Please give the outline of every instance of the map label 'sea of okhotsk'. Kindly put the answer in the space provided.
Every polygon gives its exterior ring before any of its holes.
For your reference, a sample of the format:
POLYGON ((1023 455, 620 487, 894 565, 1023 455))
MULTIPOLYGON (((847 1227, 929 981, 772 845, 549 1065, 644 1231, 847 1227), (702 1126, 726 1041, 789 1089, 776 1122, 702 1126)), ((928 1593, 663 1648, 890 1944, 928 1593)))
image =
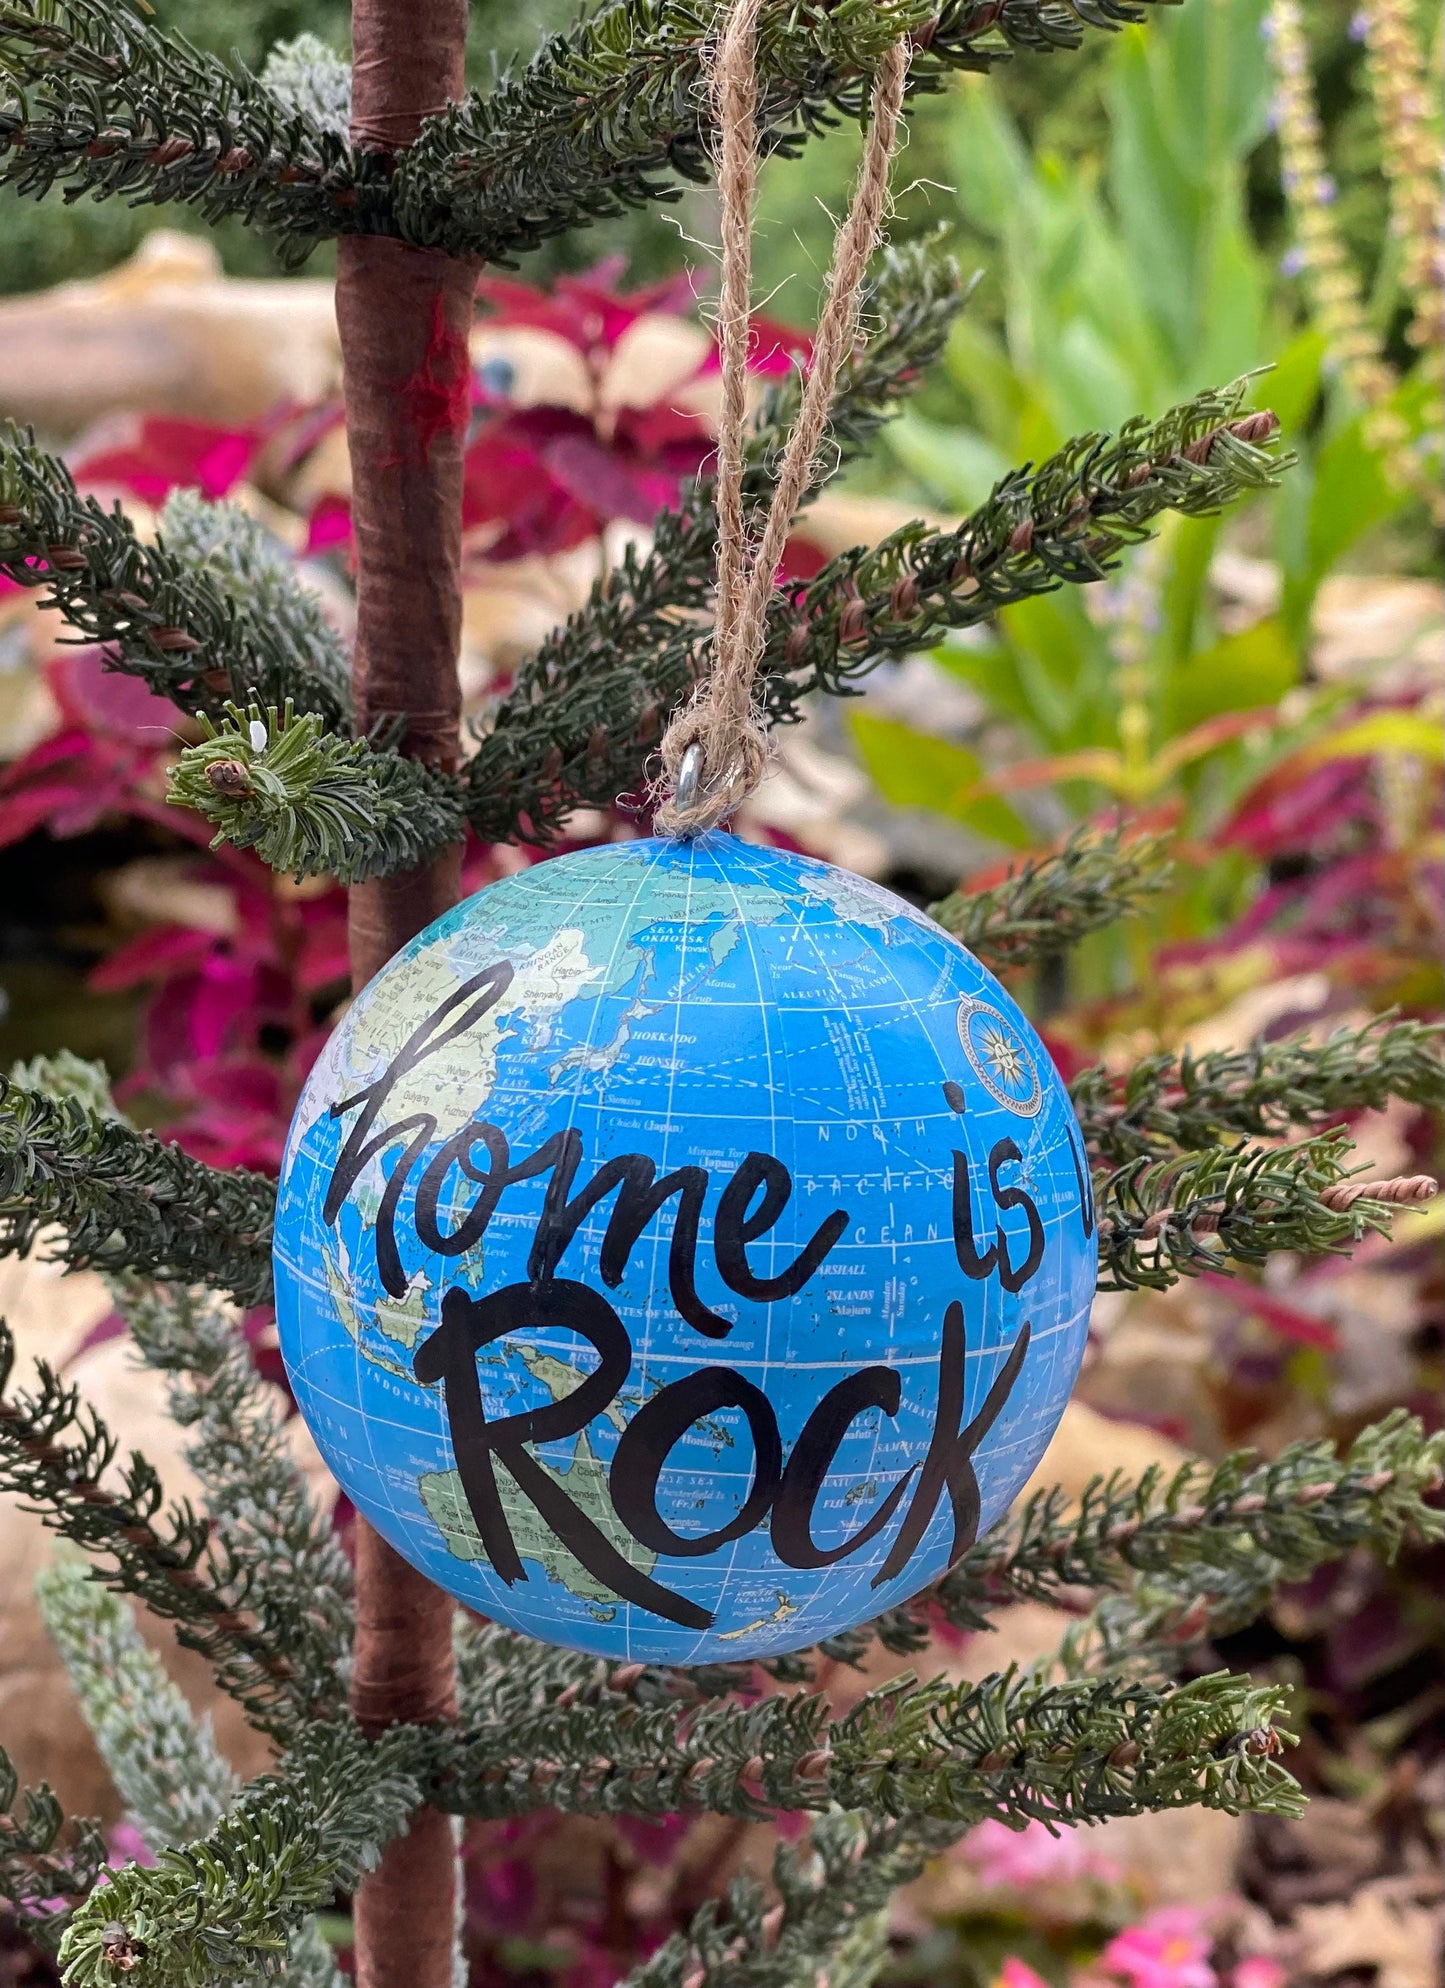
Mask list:
POLYGON ((278 1208, 275 1276, 282 1349, 299 1406, 326 1459, 360 1512, 412 1563, 474 1609, 540 1638, 620 1659, 687 1664, 797 1649, 865 1621, 931 1583, 1005 1508, 1038 1462, 1068 1398, 1083 1350, 1095 1277, 1095 1219, 1083 1142, 1066 1092, 1030 1024, 974 956, 898 897, 826 864, 714 834, 690 841, 633 841, 548 860, 485 888, 418 936, 356 997, 310 1078, 288 1137, 278 1208))

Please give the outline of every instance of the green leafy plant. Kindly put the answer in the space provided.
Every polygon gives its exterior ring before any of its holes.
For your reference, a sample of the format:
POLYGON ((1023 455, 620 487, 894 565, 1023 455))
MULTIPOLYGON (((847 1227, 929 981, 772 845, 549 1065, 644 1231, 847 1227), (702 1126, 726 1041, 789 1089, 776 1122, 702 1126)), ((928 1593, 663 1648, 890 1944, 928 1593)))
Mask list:
MULTIPOLYGON (((974 309, 955 326, 943 364, 949 387, 907 411, 888 433, 887 450, 937 505, 971 506, 1011 460, 1045 453, 1077 427, 1110 424, 1124 408, 1164 406, 1208 378, 1269 366, 1266 394, 1301 465, 1259 508, 1281 571, 1279 606, 1240 631, 1221 626, 1209 580, 1223 519, 1173 519, 1091 599, 1070 593, 1006 606, 985 642, 948 642, 935 655, 1011 727, 1013 768, 983 768, 971 748, 861 713, 852 722, 862 758, 888 799, 931 807, 1005 846, 1029 847, 1042 822, 1025 797, 1047 787, 1076 816, 1116 801, 1133 808, 1181 803, 1196 828, 1300 735, 1278 719, 1281 703, 1308 678, 1311 611, 1320 586, 1363 537, 1419 495, 1390 465, 1429 434, 1433 360, 1396 379, 1369 357, 1373 335, 1322 319, 1299 325, 1270 251, 1257 238, 1249 203, 1249 176, 1274 122, 1286 143, 1299 120, 1289 107, 1307 86, 1307 47, 1296 33, 1283 86, 1270 68, 1284 31, 1261 0, 1225 0, 1206 12, 1186 9, 1121 36, 1101 67, 1109 130, 1103 159, 1031 151, 998 94, 963 78, 931 137, 945 153, 962 225, 991 265, 974 309), (1360 378, 1330 355, 1361 338, 1360 378)), ((1289 154, 1286 177, 1330 261, 1319 280, 1334 284, 1340 259, 1325 193, 1311 195, 1307 159, 1289 154)), ((1413 127, 1394 141, 1402 214, 1418 228, 1423 133, 1413 127)), ((1414 259, 1423 324, 1433 308, 1414 259)), ((1317 724, 1330 705, 1316 696, 1309 705, 1317 724)))

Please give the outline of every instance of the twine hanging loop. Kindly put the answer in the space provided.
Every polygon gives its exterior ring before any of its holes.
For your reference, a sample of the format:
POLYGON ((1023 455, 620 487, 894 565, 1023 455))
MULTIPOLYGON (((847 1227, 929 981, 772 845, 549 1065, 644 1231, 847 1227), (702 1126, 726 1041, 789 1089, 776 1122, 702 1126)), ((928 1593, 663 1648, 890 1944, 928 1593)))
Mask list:
POLYGON ((719 139, 718 183, 721 213, 722 273, 718 328, 722 387, 717 453, 718 566, 712 667, 670 721, 662 741, 657 824, 666 834, 693 835, 718 825, 760 783, 771 750, 757 682, 774 579, 798 505, 815 479, 839 373, 858 340, 859 303, 868 263, 879 241, 887 205, 889 166, 898 131, 908 68, 908 43, 901 41, 886 52, 875 80, 871 123, 849 212, 836 238, 823 307, 794 425, 784 448, 767 513, 754 541, 743 506, 751 291, 751 237, 758 168, 756 33, 761 0, 733 0, 720 40, 710 79, 719 139))

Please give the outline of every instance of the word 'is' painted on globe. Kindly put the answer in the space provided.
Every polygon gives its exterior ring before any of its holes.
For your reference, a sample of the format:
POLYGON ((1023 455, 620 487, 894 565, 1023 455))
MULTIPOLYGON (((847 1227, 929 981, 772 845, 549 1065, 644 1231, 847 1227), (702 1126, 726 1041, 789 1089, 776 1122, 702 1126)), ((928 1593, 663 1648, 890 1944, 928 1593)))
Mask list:
MULTIPOLYGON (((632 1339, 614 1307, 593 1288, 557 1274, 564 1251, 594 1207, 615 1192, 598 1264, 603 1283, 617 1288, 644 1227, 668 1202, 677 1199, 667 1264, 670 1294, 680 1318, 709 1340, 725 1339, 734 1323, 702 1302, 695 1277, 700 1222, 711 1181, 707 1169, 689 1164, 657 1178, 654 1161, 639 1152, 608 1160, 574 1193, 584 1155, 581 1134, 569 1127, 515 1161, 500 1127, 475 1117, 438 1147, 415 1182, 413 1223, 420 1245, 443 1256, 460 1256, 479 1244, 508 1186, 549 1175, 527 1265, 528 1279, 477 1298, 455 1287, 442 1298, 440 1325, 416 1349, 412 1367, 418 1383, 440 1385, 465 1498, 494 1571, 509 1586, 526 1578, 499 1489, 495 1465, 501 1464, 561 1544, 622 1599, 685 1628, 706 1629, 715 1615, 634 1567, 526 1447, 574 1437, 613 1405, 633 1370, 632 1339), (545 1325, 572 1331, 593 1346, 599 1363, 564 1399, 499 1419, 486 1415, 476 1355, 510 1333, 545 1325), (479 1191, 455 1228, 443 1232, 438 1214, 443 1188, 454 1168, 479 1191)), ((972 1456, 1004 1408, 1022 1369, 1032 1331, 1027 1319, 977 1413, 964 1425, 966 1345, 963 1308, 956 1300, 944 1311, 934 1426, 927 1453, 892 1485, 867 1523, 836 1548, 815 1545, 813 1508, 846 1433, 865 1411, 897 1416, 902 1388, 896 1369, 877 1364, 857 1370, 830 1388, 810 1414, 785 1462, 776 1414, 763 1391, 733 1368, 711 1364, 665 1386, 633 1414, 616 1446, 607 1484, 616 1515, 639 1545, 662 1557, 704 1557, 766 1522, 778 1560, 800 1570, 827 1567, 859 1551, 890 1524, 908 1496, 906 1513, 873 1587, 904 1572, 946 1492, 951 1505, 954 1560, 976 1537, 981 1503, 972 1456), (699 1536, 680 1535, 659 1513, 656 1493, 672 1449, 697 1422, 732 1407, 748 1422, 755 1458, 748 1496, 729 1523, 699 1536)), ((438 1129, 435 1116, 421 1111, 377 1128, 390 1093, 401 1079, 475 1025, 503 996, 515 969, 504 960, 471 977, 418 1027, 375 1082, 330 1106, 334 1119, 358 1112, 330 1178, 322 1218, 332 1227, 364 1168, 384 1151, 404 1145, 386 1183, 375 1223, 376 1270, 386 1291, 400 1298, 408 1288, 395 1226, 404 1191, 438 1129)), ((755 1274, 747 1251, 774 1228, 792 1196, 792 1176, 778 1158, 752 1151, 726 1181, 713 1218, 712 1252, 723 1283, 742 1298, 767 1303, 799 1294, 848 1227, 847 1210, 831 1212, 787 1267, 769 1278, 755 1274)), ((1022 1292, 1043 1263, 1046 1232, 1035 1201, 1003 1172, 1022 1159, 1017 1143, 1005 1137, 991 1147, 986 1165, 995 1214, 992 1240, 980 1246, 967 1155, 952 1153, 952 1233, 959 1269, 971 1281, 995 1276, 1011 1296, 1022 1292), (1027 1227, 1016 1255, 1002 1218, 1015 1209, 1027 1227)), ((1093 1235, 1095 1216, 1090 1176, 1069 1133, 1084 1237, 1093 1235)), ((953 1110, 964 1110, 964 1093, 950 1081, 943 1088, 953 1110)))

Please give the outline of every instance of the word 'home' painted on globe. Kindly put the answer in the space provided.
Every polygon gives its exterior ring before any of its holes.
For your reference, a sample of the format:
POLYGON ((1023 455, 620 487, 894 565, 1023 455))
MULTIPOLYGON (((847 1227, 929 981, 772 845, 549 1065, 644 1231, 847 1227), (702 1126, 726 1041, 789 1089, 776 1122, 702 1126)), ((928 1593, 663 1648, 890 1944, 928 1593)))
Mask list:
MULTIPOLYGON (((706 1341, 725 1340, 735 1324, 701 1299, 696 1274, 702 1224, 715 1185, 708 1168, 688 1164, 658 1176, 654 1160, 639 1151, 608 1159, 586 1176, 583 1134, 569 1126, 517 1156, 499 1125, 477 1115, 434 1148, 438 1119, 425 1109, 388 1121, 387 1101, 400 1082, 486 1017, 513 982, 514 964, 502 959, 473 975, 425 1018, 375 1080, 330 1106, 330 1117, 351 1123, 328 1182, 321 1216, 331 1228, 364 1170, 383 1153, 397 1151, 373 1223, 377 1277, 396 1300, 409 1289, 397 1224, 409 1186, 415 1242, 445 1259, 477 1250, 510 1187, 545 1177, 544 1197, 526 1263, 526 1278, 480 1295, 460 1284, 442 1294, 439 1325, 416 1345, 411 1371, 422 1386, 440 1386, 464 1499, 495 1574, 509 1587, 527 1578, 497 1478, 499 1463, 557 1541, 617 1597, 682 1628, 708 1629, 715 1613, 632 1563, 528 1446, 572 1438, 612 1411, 634 1368, 628 1327, 604 1294, 565 1274, 567 1248, 591 1212, 613 1195, 597 1267, 603 1285, 618 1287, 644 1229, 672 1205, 666 1286, 678 1316, 706 1341), (568 1394, 516 1414, 488 1417, 477 1364, 478 1353, 511 1333, 556 1327, 588 1342, 598 1362, 568 1394), (442 1226, 456 1175, 476 1190, 450 1229, 442 1226)), ((956 1298, 944 1307, 932 1385, 933 1429, 925 1454, 885 1489, 870 1517, 838 1546, 818 1546, 813 1509, 849 1429, 868 1412, 897 1418, 903 1387, 897 1368, 874 1364, 853 1370, 821 1394, 786 1456, 774 1407, 760 1387, 731 1366, 709 1363, 650 1394, 625 1422, 606 1475, 611 1507, 629 1536, 657 1560, 703 1558, 765 1525, 777 1560, 792 1569, 823 1569, 854 1555, 899 1520, 872 1587, 903 1574, 946 1495, 952 1519, 952 1560, 976 1538, 981 1506, 973 1456, 1006 1405, 1022 1370, 1033 1329, 1026 1317, 976 1413, 964 1423, 967 1346, 964 1307, 956 1298), (681 1534, 658 1510, 658 1486, 673 1449, 696 1424, 727 1409, 742 1413, 754 1458, 747 1495, 728 1523, 697 1535, 681 1534)), ((719 1183, 709 1249, 722 1284, 745 1300, 765 1304, 796 1297, 818 1273, 850 1225, 847 1208, 831 1210, 785 1265, 763 1276, 749 1253, 774 1231, 794 1195, 791 1172, 776 1156, 753 1150, 719 1183)), ((952 1243, 961 1277, 976 1283, 992 1278, 1012 1297, 1024 1293, 1045 1259, 1045 1222, 1020 1176, 1021 1148, 1004 1136, 986 1154, 991 1209, 978 1210, 966 1154, 952 1153, 952 1243)), ((1089 1173, 1069 1132, 1083 1239, 1092 1238, 1095 1220, 1089 1173)), ((951 1080, 942 1087, 951 1110, 965 1110, 965 1093, 951 1080)), ((979 1002, 959 1018, 962 1035, 976 1012, 995 1013, 979 1002)))

